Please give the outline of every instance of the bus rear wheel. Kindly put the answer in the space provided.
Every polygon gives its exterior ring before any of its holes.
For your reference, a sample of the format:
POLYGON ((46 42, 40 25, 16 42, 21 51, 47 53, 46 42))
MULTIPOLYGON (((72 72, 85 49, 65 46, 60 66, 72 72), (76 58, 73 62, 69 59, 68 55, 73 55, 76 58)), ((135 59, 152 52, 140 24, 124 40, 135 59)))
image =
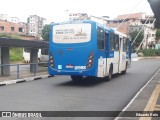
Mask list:
POLYGON ((126 63, 126 66, 124 71, 122 71, 122 74, 126 74, 127 69, 128 65, 128 63, 126 63))
POLYGON ((79 81, 83 79, 83 76, 79 76, 71 75, 71 79, 74 81, 79 81))
POLYGON ((112 79, 113 70, 113 66, 111 64, 109 71, 109 76, 108 74, 107 79, 108 81, 112 79))

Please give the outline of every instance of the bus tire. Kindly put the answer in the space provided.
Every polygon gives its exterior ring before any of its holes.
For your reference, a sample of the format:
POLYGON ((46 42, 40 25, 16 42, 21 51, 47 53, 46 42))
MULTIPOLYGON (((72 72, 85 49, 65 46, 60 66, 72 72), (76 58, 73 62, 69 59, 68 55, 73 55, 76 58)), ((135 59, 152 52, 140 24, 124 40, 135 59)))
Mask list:
POLYGON ((79 81, 83 79, 83 76, 79 76, 71 75, 71 79, 74 81, 79 81))
POLYGON ((122 74, 126 74, 127 69, 128 65, 128 63, 126 63, 126 66, 124 71, 122 71, 122 74))
POLYGON ((109 71, 109 76, 108 74, 107 79, 109 82, 112 78, 113 70, 113 65, 111 64, 109 71))

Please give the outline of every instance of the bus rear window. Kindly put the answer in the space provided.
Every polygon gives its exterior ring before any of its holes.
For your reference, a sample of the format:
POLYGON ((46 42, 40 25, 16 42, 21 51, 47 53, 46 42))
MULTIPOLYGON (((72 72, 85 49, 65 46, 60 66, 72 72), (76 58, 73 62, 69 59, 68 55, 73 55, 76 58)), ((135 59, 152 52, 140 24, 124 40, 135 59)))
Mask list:
POLYGON ((91 24, 85 23, 87 24, 83 23, 81 24, 69 24, 59 25, 53 26, 53 42, 56 43, 78 43, 89 42, 91 38, 91 24))

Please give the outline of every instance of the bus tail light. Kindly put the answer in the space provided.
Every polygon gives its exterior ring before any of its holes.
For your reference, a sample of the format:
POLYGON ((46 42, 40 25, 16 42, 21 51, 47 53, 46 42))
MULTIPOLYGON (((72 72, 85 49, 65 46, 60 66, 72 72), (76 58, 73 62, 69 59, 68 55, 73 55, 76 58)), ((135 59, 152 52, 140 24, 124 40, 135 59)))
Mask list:
POLYGON ((52 55, 50 53, 49 59, 49 63, 51 67, 54 67, 54 59, 52 55))
POLYGON ((91 68, 93 65, 94 53, 95 52, 91 52, 91 53, 88 58, 87 69, 91 68))

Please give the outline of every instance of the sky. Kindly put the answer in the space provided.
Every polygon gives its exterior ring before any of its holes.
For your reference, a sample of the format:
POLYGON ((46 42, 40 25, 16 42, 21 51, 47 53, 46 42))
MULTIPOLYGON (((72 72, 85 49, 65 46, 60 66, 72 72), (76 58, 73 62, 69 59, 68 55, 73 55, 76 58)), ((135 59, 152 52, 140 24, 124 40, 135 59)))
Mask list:
POLYGON ((134 13, 140 12, 148 14, 153 14, 149 4, 146 0, 0 0, 0 5, 1 3, 0 10, 0 14, 6 14, 10 17, 18 17, 22 22, 26 22, 29 15, 37 15, 46 18, 48 22, 61 22, 66 20, 67 18, 67 14, 69 13, 73 13, 77 12, 82 13, 80 12, 87 13, 90 17, 90 15, 99 16, 108 16, 111 18, 116 18, 117 15, 125 14, 134 13))

